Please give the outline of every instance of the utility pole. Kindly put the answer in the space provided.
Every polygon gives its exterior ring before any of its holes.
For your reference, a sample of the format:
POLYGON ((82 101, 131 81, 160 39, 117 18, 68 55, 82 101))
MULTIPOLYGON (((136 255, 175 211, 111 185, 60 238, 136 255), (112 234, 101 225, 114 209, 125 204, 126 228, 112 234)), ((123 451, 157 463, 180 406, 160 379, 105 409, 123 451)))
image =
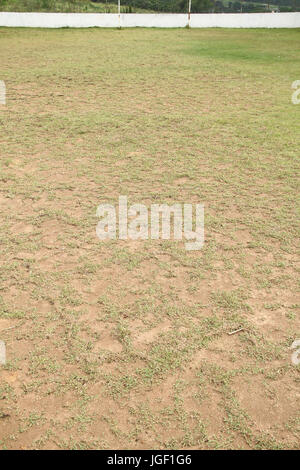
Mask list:
POLYGON ((191 10, 191 4, 192 0, 188 0, 188 26, 190 26, 191 10))
POLYGON ((121 28, 121 20, 120 15, 121 11, 120 0, 118 0, 118 16, 119 28, 121 28))

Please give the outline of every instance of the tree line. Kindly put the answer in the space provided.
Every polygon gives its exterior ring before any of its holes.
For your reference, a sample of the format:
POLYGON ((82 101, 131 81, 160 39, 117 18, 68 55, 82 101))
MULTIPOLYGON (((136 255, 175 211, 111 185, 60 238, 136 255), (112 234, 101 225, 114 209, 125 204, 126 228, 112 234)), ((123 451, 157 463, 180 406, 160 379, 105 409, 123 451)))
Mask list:
MULTIPOLYGON (((118 0, 0 0, 0 11, 60 11, 89 12, 96 11, 103 12, 115 12, 118 0)), ((192 13, 220 12, 262 12, 274 10, 277 11, 300 11, 300 0, 199 0, 192 0, 192 13)), ((121 13, 134 13, 140 9, 144 10, 161 12, 176 13, 186 13, 188 10, 188 0, 121 0, 121 13)))
MULTIPOLYGON (((192 5, 191 9, 192 13, 216 12, 262 12, 274 9, 273 5, 278 6, 277 11, 300 11, 300 0, 249 0, 251 1, 239 0, 224 2, 221 0, 191 0, 192 5)), ((129 8, 126 12, 134 12, 134 8, 138 8, 161 12, 180 13, 184 13, 188 11, 188 0, 121 0, 121 4, 125 5, 129 8)), ((107 2, 117 4, 119 0, 107 0, 107 2)), ((104 3, 105 0, 92 0, 96 3, 104 3)))

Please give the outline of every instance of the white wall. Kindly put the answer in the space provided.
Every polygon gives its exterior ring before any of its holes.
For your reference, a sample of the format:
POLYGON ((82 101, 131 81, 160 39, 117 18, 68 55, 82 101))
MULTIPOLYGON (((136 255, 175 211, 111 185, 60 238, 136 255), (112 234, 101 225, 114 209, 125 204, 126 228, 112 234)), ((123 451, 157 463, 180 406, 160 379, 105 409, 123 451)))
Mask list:
POLYGON ((185 27, 187 24, 188 18, 187 14, 170 14, 158 13, 156 14, 122 14, 121 17, 122 26, 127 27, 158 27, 165 28, 174 27, 185 27))
POLYGON ((217 27, 240 28, 300 28, 300 12, 298 13, 254 13, 232 14, 228 13, 218 14, 199 14, 191 15, 191 27, 217 27))
POLYGON ((93 14, 57 13, 24 13, 0 12, 0 26, 17 27, 34 27, 49 28, 72 27, 92 27, 96 26, 107 27, 119 27, 118 14, 93 14))
MULTIPOLYGON (((116 27, 120 26, 125 27, 185 27, 188 22, 187 14, 121 14, 120 20, 117 14, 67 13, 24 13, 0 12, 0 26, 13 27, 38 27, 42 28, 79 27, 116 27)), ((300 12, 298 13, 275 13, 213 14, 191 14, 190 26, 194 28, 215 27, 242 28, 300 28, 300 12)))

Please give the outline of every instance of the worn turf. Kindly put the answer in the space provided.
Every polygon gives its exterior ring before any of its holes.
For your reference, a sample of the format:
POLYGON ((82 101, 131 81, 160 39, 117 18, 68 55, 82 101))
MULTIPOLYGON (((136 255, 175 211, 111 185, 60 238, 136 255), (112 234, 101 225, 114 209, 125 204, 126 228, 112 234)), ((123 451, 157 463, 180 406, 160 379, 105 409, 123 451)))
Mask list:
POLYGON ((300 428, 299 401, 299 366, 292 365, 290 346, 300 335, 297 257, 300 126, 300 105, 291 104, 292 82, 299 79, 300 30, 100 30, 40 30, 0 28, 0 79, 7 83, 7 105, 0 105, 1 254, 0 277, 0 340, 5 341, 8 363, 0 368, 0 448, 129 449, 153 448, 250 449, 299 448, 300 428), (130 203, 205 203, 205 242, 202 251, 187 252, 182 241, 99 241, 95 234, 97 205, 104 202, 117 203, 119 195, 127 195, 130 203), (242 327, 241 332, 231 336, 227 333, 242 327))

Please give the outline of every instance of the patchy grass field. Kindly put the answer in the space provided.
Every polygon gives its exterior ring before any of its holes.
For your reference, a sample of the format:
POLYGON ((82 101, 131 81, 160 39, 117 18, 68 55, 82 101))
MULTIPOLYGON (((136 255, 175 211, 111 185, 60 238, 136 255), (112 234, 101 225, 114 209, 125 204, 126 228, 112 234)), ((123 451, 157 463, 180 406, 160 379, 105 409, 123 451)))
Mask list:
POLYGON ((300 141, 300 106, 291 104, 291 83, 299 78, 299 30, 68 30, 1 29, 0 34, 0 79, 7 83, 7 106, 0 106, 1 192, 0 338, 6 342, 8 363, 0 368, 0 448, 135 449, 149 448, 254 449, 299 448, 300 428, 299 401, 299 366, 292 365, 290 345, 300 336, 297 254, 297 178, 300 141), (104 202, 117 203, 119 195, 128 195, 130 203, 205 203, 206 242, 202 251, 186 252, 183 242, 161 241, 124 241, 100 242, 95 235, 97 205, 104 202), (243 332, 229 337, 228 332, 243 327, 243 332))

